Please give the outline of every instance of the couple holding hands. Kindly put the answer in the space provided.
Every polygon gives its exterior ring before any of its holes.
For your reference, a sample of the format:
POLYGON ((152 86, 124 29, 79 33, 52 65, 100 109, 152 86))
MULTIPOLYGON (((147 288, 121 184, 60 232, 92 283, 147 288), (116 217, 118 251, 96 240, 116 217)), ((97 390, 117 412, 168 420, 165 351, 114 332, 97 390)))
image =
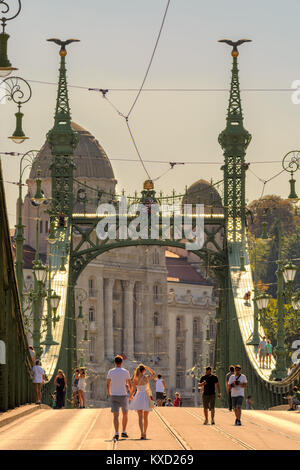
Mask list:
POLYGON ((149 381, 156 377, 155 372, 145 365, 140 364, 135 371, 132 382, 128 370, 122 368, 123 359, 121 355, 114 358, 115 368, 109 370, 107 377, 107 392, 111 402, 111 410, 114 415, 114 420, 115 434, 114 439, 119 440, 119 410, 121 406, 123 416, 122 420, 123 430, 120 437, 127 438, 128 436, 126 430, 128 419, 128 410, 137 411, 138 415, 139 425, 141 433, 141 439, 146 439, 146 433, 148 425, 148 414, 153 408, 154 404, 149 383, 149 381), (130 395, 128 400, 127 387, 130 391, 130 395), (147 370, 150 375, 146 375, 147 370))

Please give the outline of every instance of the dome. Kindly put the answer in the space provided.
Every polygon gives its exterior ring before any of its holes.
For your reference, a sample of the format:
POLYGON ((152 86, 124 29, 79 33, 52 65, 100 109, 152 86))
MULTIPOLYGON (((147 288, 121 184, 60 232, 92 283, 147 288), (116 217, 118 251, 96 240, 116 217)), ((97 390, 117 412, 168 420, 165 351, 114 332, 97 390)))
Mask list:
POLYGON ((187 190, 187 192, 183 199, 183 204, 203 204, 206 206, 212 206, 218 208, 222 208, 222 200, 220 195, 216 189, 206 180, 200 179, 191 185, 187 190))
MULTIPOLYGON (((79 141, 73 155, 73 160, 76 166, 74 173, 74 177, 99 178, 114 179, 114 173, 110 162, 103 148, 92 134, 77 124, 72 122, 72 129, 78 133, 79 137, 79 141)), ((52 158, 50 147, 47 140, 37 155, 35 162, 36 164, 32 167, 29 178, 34 180, 37 176, 38 166, 41 171, 41 178, 51 177, 51 172, 49 168, 52 158)))

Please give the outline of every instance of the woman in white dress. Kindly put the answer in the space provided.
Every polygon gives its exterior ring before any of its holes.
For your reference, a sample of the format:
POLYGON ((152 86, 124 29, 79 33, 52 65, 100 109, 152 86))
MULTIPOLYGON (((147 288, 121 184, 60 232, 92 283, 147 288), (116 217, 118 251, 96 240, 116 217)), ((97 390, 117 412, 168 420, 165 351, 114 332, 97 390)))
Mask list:
POLYGON ((140 364, 137 368, 134 374, 133 383, 133 389, 130 398, 130 402, 129 409, 137 411, 139 420, 139 425, 141 432, 141 439, 146 439, 146 433, 148 425, 148 415, 151 410, 152 412, 153 405, 153 401, 151 395, 151 390, 148 382, 156 377, 156 373, 148 367, 140 364), (145 375, 147 370, 151 375, 145 375), (134 396, 135 390, 136 394, 134 396))

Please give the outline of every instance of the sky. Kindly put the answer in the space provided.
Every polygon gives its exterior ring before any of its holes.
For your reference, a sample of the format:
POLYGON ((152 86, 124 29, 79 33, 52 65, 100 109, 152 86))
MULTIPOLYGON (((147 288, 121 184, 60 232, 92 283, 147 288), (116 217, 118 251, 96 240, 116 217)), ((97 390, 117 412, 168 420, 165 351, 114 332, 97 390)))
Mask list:
MULTIPOLYGON (((210 89, 202 92, 143 91, 130 117, 130 124, 143 159, 153 161, 145 164, 152 178, 158 178, 155 184, 156 191, 183 193, 186 186, 201 178, 216 181, 222 179, 222 150, 218 143, 218 135, 225 128, 229 91, 214 91, 229 88, 232 60, 228 45, 216 42, 221 38, 238 39, 249 38, 253 41, 240 47, 239 64, 241 89, 270 88, 289 89, 294 80, 300 80, 299 28, 300 4, 299 0, 267 0, 237 1, 171 0, 161 38, 145 85, 145 89, 158 88, 210 89), (177 166, 166 174, 169 161, 194 162, 177 166), (160 165, 154 161, 166 161, 160 165)), ((22 109, 24 113, 23 130, 31 138, 21 145, 14 144, 7 138, 14 130, 15 104, 7 103, 0 106, 0 152, 38 150, 44 143, 46 134, 53 125, 57 86, 49 84, 38 84, 30 81, 57 82, 59 65, 58 46, 45 40, 54 37, 62 39, 77 38, 81 41, 68 46, 67 65, 69 85, 104 88, 139 88, 146 72, 168 0, 22 0, 22 11, 17 18, 7 23, 6 31, 9 35, 8 56, 18 75, 31 82, 33 97, 22 109)), ((260 197, 263 189, 263 182, 281 172, 281 160, 286 153, 300 148, 300 105, 293 104, 291 91, 245 91, 241 93, 245 127, 253 136, 247 151, 246 161, 251 162, 247 177, 246 197, 249 202, 260 197)), ((137 159, 125 122, 99 93, 70 87, 69 94, 72 119, 95 135, 111 160, 119 193, 124 189, 128 193, 141 190, 147 176, 140 162, 120 162, 113 159, 137 159)), ((15 225, 17 186, 10 183, 18 180, 20 156, 2 156, 2 162, 10 224, 15 225)), ((136 92, 110 90, 107 96, 122 113, 127 114, 136 96, 136 92)), ((289 174, 285 172, 265 184, 264 194, 277 194, 286 198, 289 192, 289 174)), ((296 189, 300 194, 300 180, 296 173, 296 189)), ((17 0, 9 0, 12 11, 17 0)))

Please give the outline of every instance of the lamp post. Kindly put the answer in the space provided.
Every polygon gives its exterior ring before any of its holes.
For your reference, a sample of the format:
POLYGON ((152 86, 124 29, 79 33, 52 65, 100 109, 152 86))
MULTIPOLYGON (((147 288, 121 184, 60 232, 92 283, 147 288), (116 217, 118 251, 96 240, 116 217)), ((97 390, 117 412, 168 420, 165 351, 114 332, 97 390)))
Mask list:
POLYGON ((16 245, 16 271, 17 281, 21 303, 21 307, 23 307, 23 246, 25 238, 24 237, 24 226, 22 220, 22 185, 23 187, 22 179, 25 171, 28 167, 32 167, 35 158, 38 152, 37 150, 30 150, 23 155, 20 161, 19 181, 18 184, 19 190, 19 194, 17 204, 17 224, 15 225, 16 231, 15 239, 16 245), (25 164, 23 168, 23 163, 25 164))
POLYGON ((24 134, 22 127, 22 120, 24 115, 21 111, 22 105, 26 103, 31 99, 32 95, 32 91, 30 86, 28 82, 22 78, 13 76, 15 77, 6 77, 1 83, 1 87, 3 91, 1 95, 1 101, 7 99, 8 101, 12 101, 17 104, 18 111, 15 115, 16 119, 16 128, 13 134, 9 137, 13 142, 19 144, 30 138, 24 134), (25 90, 21 85, 25 86, 25 90))
MULTIPOLYGON (((280 217, 278 221, 279 225, 279 258, 276 262, 278 267, 276 272, 277 282, 277 322, 278 320, 276 340, 277 338, 277 344, 274 350, 276 357, 276 366, 271 375, 271 379, 280 380, 284 379, 287 375, 286 358, 285 335, 284 325, 285 313, 285 305, 284 297, 287 296, 290 300, 291 296, 291 289, 296 273, 297 267, 290 262, 285 265, 282 256, 282 226, 280 217), (286 289, 283 287, 286 282, 286 289)), ((265 295, 257 297, 258 307, 261 310, 266 309, 268 304, 269 298, 265 295)))
MULTIPOLYGON (((21 1, 17 0, 18 4, 17 12, 10 17, 3 16, 1 19, 2 32, 0 34, 0 77, 5 77, 9 75, 13 71, 18 68, 12 67, 7 55, 7 44, 9 36, 5 31, 7 21, 9 21, 17 17, 21 10, 21 1)), ((2 14, 6 15, 9 12, 10 8, 5 0, 0 0, 0 9, 3 8, 5 9, 0 10, 2 14)))
POLYGON ((294 173, 300 169, 300 151, 298 150, 294 150, 289 152, 283 157, 282 164, 282 166, 284 170, 291 174, 291 179, 289 180, 290 186, 290 193, 288 197, 288 198, 291 202, 296 203, 300 200, 299 199, 296 193, 295 186, 296 181, 294 179, 294 173))

